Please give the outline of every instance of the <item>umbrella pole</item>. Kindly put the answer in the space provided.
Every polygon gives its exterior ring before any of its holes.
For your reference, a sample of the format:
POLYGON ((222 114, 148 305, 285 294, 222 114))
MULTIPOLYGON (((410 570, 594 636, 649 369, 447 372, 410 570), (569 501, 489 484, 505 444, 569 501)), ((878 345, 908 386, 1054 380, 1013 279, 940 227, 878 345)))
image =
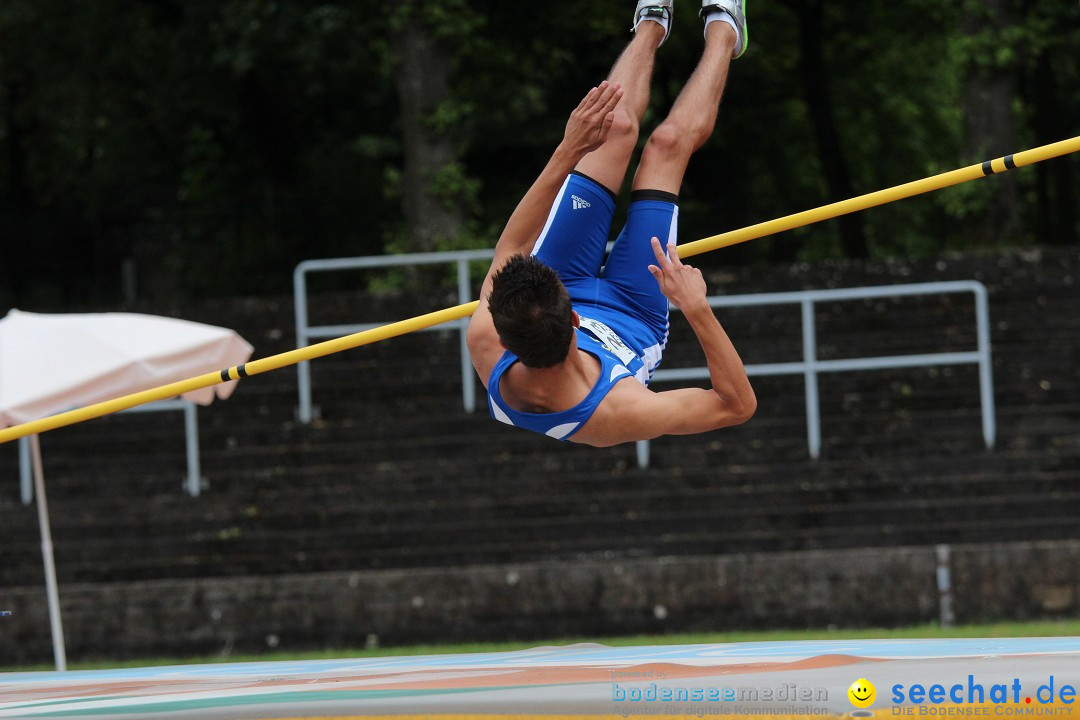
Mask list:
POLYGON ((42 458, 40 448, 39 435, 35 434, 30 439, 34 479, 41 538, 41 546, 45 569, 47 595, 55 663, 57 671, 66 671, 67 665, 64 638, 60 608, 51 534, 44 483, 42 458))

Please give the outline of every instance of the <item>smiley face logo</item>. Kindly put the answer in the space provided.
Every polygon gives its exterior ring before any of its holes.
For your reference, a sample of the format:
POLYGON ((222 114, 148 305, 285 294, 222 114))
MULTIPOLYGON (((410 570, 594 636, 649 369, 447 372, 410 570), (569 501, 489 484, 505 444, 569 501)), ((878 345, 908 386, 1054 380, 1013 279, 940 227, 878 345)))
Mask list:
POLYGON ((876 697, 876 688, 872 683, 864 678, 860 678, 851 685, 848 690, 848 696, 851 703, 858 708, 866 708, 873 704, 876 697))

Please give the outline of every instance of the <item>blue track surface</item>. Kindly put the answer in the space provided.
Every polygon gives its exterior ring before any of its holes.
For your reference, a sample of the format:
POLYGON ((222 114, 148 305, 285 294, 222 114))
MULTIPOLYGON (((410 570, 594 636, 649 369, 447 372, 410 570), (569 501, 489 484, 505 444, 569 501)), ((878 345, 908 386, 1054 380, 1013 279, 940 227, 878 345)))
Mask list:
MULTIPOLYGON (((786 690, 776 702, 753 689, 811 688, 821 696, 807 707, 825 714, 844 714, 853 710, 845 691, 854 680, 866 677, 878 685, 878 715, 890 714, 889 687, 976 682, 985 687, 1016 682, 1030 696, 1053 675, 1058 686, 1069 683, 1080 688, 1080 638, 1006 638, 1002 639, 813 641, 634 647, 583 645, 538 648, 514 652, 369 658, 365 659, 224 664, 54 673, 20 673, 5 675, 0 690, 0 717, 107 717, 162 716, 181 718, 219 718, 329 717, 378 713, 476 713, 485 712, 623 714, 632 706, 640 715, 650 704, 646 698, 631 706, 618 699, 620 692, 649 697, 650 688, 695 689, 716 695, 733 688, 755 700, 743 709, 792 709, 786 690)), ((703 705, 706 711, 735 707, 718 700, 703 705)))

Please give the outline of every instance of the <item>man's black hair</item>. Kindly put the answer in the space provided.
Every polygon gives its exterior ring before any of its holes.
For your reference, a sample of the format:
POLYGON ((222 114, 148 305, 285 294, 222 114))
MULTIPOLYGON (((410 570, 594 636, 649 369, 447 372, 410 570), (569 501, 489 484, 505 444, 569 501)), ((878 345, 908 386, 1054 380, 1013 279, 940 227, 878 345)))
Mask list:
POLYGON ((488 298, 490 311, 497 331, 503 343, 524 365, 534 368, 548 368, 563 362, 568 354, 573 332, 572 305, 568 292, 555 271, 532 256, 515 255, 493 276, 493 289, 488 298))

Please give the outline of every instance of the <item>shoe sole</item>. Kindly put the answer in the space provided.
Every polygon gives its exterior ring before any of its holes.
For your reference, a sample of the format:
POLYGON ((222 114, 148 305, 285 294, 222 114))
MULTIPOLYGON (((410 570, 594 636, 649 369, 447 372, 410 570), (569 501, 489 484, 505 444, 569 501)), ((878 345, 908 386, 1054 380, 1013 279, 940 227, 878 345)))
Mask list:
POLYGON ((749 36, 747 14, 747 6, 750 0, 744 0, 743 5, 743 14, 744 18, 743 33, 743 49, 739 54, 733 57, 733 59, 741 58, 746 52, 749 46, 750 39, 749 36))

